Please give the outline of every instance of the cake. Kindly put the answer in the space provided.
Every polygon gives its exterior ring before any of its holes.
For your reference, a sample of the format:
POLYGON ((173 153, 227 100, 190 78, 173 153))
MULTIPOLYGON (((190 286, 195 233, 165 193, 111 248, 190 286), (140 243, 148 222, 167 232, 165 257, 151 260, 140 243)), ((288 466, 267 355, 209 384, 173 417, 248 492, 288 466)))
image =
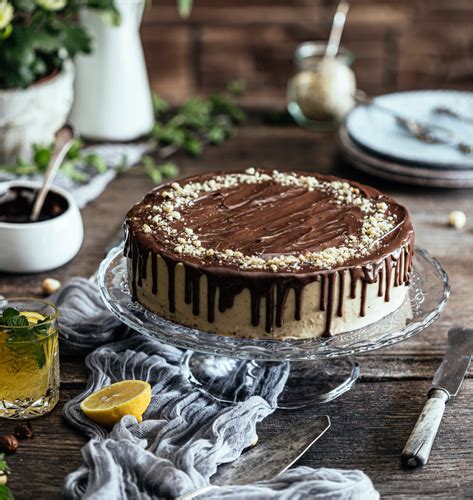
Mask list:
POLYGON ((249 168, 244 171, 207 173, 162 185, 151 191, 127 213, 125 251, 129 284, 133 299, 157 315, 177 323, 220 335, 261 339, 296 339, 327 336, 357 329, 379 320, 400 307, 405 300, 413 270, 414 232, 407 210, 391 198, 368 186, 330 176, 301 172, 286 172, 249 168))

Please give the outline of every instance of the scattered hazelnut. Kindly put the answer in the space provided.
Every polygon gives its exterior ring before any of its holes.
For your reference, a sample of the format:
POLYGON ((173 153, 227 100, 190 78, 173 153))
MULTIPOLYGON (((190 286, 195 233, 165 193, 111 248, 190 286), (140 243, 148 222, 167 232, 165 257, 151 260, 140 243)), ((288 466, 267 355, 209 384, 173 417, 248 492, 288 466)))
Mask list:
POLYGON ((449 225, 455 228, 456 229, 460 229, 464 227, 466 223, 466 216, 464 212, 459 210, 454 210, 449 213, 448 220, 449 225))
POLYGON ((0 452, 4 452, 9 453, 16 451, 18 447, 18 441, 14 435, 1 435, 0 438, 0 452))
POLYGON ((57 291, 61 286, 61 282, 55 279, 51 278, 46 278, 42 283, 42 290, 44 294, 49 295, 57 291))
POLYGON ((32 426, 30 422, 27 422, 16 426, 14 430, 15 434, 16 437, 21 440, 28 439, 33 437, 34 433, 32 426))

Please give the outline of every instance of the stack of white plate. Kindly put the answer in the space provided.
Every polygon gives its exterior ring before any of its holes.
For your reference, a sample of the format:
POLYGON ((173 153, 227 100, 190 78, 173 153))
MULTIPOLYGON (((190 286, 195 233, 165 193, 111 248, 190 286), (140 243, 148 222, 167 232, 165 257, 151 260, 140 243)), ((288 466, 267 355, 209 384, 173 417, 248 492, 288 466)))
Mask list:
MULTIPOLYGON (((473 155, 464 154, 454 146, 445 144, 428 144, 418 140, 396 122, 395 118, 372 106, 358 106, 348 116, 345 124, 340 130, 341 148, 347 160, 360 170, 379 177, 410 184, 452 188, 464 188, 473 187, 473 155)), ((461 140, 469 145, 473 145, 473 93, 458 91, 430 90, 393 93, 377 97, 375 102, 394 111, 398 114, 425 123, 440 125, 453 131, 461 140), (461 118, 434 111, 439 107, 447 108, 459 114, 461 118)))

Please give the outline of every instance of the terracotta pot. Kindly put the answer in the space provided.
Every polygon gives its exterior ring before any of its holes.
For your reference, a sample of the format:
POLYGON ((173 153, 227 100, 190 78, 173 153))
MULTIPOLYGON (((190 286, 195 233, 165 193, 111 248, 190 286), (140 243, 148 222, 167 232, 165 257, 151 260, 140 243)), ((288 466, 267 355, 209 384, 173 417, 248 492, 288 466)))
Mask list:
POLYGON ((41 144, 46 145, 53 142, 56 131, 65 124, 72 105, 73 93, 74 68, 72 62, 68 61, 61 72, 48 76, 26 89, 14 89, 0 90, 0 164, 12 164, 19 158, 27 161, 31 160, 33 144, 41 144))

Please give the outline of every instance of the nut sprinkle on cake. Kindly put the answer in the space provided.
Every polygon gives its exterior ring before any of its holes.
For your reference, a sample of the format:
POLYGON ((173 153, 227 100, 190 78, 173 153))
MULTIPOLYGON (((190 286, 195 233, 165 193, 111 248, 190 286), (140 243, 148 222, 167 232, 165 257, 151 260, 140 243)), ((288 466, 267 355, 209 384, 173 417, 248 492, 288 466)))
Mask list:
POLYGON ((251 168, 239 172, 203 174, 163 185, 153 190, 127 213, 125 254, 128 259, 128 276, 133 298, 152 311, 170 320, 205 331, 242 337, 286 339, 325 336, 359 328, 380 319, 398 308, 404 300, 412 271, 414 232, 406 209, 375 189, 338 178, 300 172, 283 172, 251 168))

